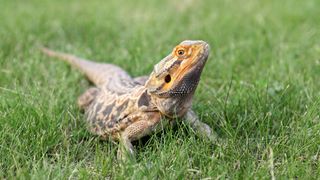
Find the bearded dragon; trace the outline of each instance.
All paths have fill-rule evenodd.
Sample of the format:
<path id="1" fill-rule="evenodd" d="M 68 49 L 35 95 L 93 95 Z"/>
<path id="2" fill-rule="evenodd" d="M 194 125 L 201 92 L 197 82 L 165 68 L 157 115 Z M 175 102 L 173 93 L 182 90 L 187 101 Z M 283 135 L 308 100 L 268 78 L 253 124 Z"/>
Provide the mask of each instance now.
<path id="1" fill-rule="evenodd" d="M 125 71 L 119 67 L 111 64 L 98 63 L 79 58 L 73 55 L 56 52 L 46 48 L 42 48 L 42 51 L 49 56 L 58 58 L 65 61 L 81 71 L 95 86 L 84 92 L 78 99 L 78 106 L 84 111 L 89 129 L 92 133 L 97 135 L 104 139 L 109 139 L 120 142 L 122 148 L 119 148 L 118 153 L 120 157 L 125 153 L 132 155 L 134 154 L 134 149 L 131 142 L 137 140 L 142 137 L 158 131 L 164 126 L 178 118 L 182 119 L 201 135 L 208 137 L 211 140 L 215 140 L 215 134 L 208 125 L 200 121 L 197 116 L 191 108 L 192 99 L 200 79 L 201 74 L 209 55 L 210 48 L 206 42 L 186 40 L 182 42 L 173 49 L 171 53 L 156 64 L 150 76 L 144 76 L 133 78 Z"/>

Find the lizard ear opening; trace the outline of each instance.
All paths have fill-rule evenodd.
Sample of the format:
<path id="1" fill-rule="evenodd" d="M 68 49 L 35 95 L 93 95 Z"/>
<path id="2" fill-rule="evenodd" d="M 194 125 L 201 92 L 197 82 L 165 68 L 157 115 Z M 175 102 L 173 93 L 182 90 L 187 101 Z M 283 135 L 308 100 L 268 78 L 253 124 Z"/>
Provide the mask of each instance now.
<path id="1" fill-rule="evenodd" d="M 168 83 L 171 81 L 171 76 L 170 75 L 166 75 L 165 78 L 165 82 Z"/>

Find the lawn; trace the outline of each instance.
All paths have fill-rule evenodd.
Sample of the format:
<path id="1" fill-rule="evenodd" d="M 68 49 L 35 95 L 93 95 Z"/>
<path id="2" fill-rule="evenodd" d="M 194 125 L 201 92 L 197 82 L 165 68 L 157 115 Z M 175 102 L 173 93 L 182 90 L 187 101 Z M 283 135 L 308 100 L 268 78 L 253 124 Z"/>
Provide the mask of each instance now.
<path id="1" fill-rule="evenodd" d="M 0 179 L 9 178 L 43 179 L 88 178 L 137 179 L 146 178 L 175 179 L 207 178 L 220 179 L 269 179 L 273 177 L 279 178 L 320 179 L 320 40 L 320 0 L 287 0 L 257 1 L 253 0 L 225 1 L 147 1 L 80 1 L 0 0 Z M 200 138 L 187 126 L 182 123 L 176 128 L 167 128 L 160 133 L 136 143 L 136 162 L 119 163 L 116 158 L 117 145 L 107 141 L 103 141 L 87 132 L 83 116 L 76 105 L 76 98 L 90 86 L 82 75 L 64 63 L 44 56 L 39 52 L 38 47 L 44 45 L 53 49 L 66 52 L 97 61 L 117 64 L 134 76 L 149 74 L 155 64 L 168 54 L 173 47 L 185 39 L 203 39 L 211 45 L 211 53 L 193 102 L 193 107 L 200 117 L 215 130 L 224 141 L 216 144 Z"/>

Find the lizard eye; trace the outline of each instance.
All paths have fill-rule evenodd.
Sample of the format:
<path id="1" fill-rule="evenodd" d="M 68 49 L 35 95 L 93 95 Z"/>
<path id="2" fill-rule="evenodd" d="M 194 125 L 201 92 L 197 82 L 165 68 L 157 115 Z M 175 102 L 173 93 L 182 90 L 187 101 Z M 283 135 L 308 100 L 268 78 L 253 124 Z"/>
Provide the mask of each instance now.
<path id="1" fill-rule="evenodd" d="M 171 76 L 170 75 L 166 75 L 164 80 L 165 80 L 166 83 L 169 83 L 171 80 Z"/>
<path id="2" fill-rule="evenodd" d="M 179 49 L 177 52 L 178 55 L 181 56 L 185 54 L 185 50 L 183 49 Z"/>

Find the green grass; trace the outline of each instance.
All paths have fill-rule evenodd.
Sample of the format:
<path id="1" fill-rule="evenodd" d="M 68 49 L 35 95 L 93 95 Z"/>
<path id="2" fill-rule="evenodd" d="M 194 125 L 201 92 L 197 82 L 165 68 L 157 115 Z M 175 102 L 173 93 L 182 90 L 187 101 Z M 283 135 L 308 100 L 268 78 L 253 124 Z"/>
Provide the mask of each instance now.
<path id="1" fill-rule="evenodd" d="M 261 1 L 250 0 L 232 1 L 188 1 L 184 2 L 172 1 L 83 1 L 34 1 L 0 0 L 0 179 L 17 177 L 45 179 L 84 178 L 130 178 L 134 179 L 149 178 L 189 179 L 193 178 L 252 179 L 256 178 L 269 179 L 273 175 L 282 179 L 292 178 L 305 179 L 320 179 L 320 18 L 319 14 L 320 0 L 285 0 Z M 152 136 L 144 142 L 137 143 L 137 162 L 118 163 L 115 157 L 117 146 L 111 142 L 101 141 L 96 137 L 87 132 L 82 115 L 76 107 L 76 99 L 90 84 L 78 73 L 64 63 L 45 57 L 38 51 L 37 46 L 43 45 L 87 58 L 119 65 L 135 76 L 151 73 L 153 65 L 170 52 L 175 45 L 186 39 L 201 39 L 210 43 L 212 48 L 210 56 L 195 96 L 193 106 L 204 122 L 208 123 L 226 141 L 219 145 L 213 145 L 209 142 L 198 138 L 192 130 L 182 124 L 176 129 L 167 128 L 162 133 Z"/>

